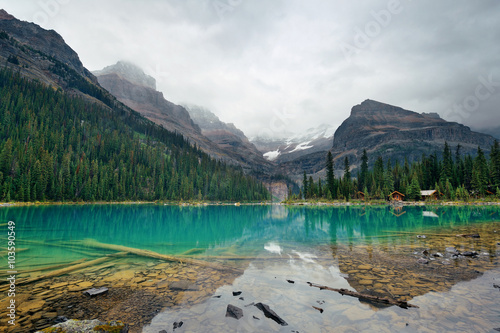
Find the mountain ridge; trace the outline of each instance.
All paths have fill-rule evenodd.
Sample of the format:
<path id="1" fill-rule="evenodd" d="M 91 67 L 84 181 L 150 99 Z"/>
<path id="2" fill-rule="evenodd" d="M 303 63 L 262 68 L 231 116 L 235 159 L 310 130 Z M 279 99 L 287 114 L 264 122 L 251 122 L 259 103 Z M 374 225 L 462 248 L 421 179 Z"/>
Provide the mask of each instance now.
<path id="1" fill-rule="evenodd" d="M 139 67 L 130 63 L 120 61 L 115 64 L 106 67 L 102 70 L 94 71 L 99 83 L 120 101 L 132 109 L 137 111 L 148 119 L 170 130 L 181 134 L 206 153 L 213 157 L 235 165 L 240 165 L 247 171 L 253 170 L 271 172 L 271 165 L 265 161 L 247 139 L 244 133 L 232 126 L 221 122 L 214 114 L 211 119 L 216 119 L 220 124 L 218 130 L 202 131 L 199 125 L 194 122 L 185 106 L 175 104 L 167 100 L 161 92 L 156 90 L 155 79 L 148 75 Z"/>
<path id="2" fill-rule="evenodd" d="M 406 159 L 410 162 L 420 160 L 422 155 L 441 154 L 446 141 L 453 150 L 460 144 L 462 154 L 476 155 L 478 146 L 485 152 L 489 151 L 495 139 L 490 135 L 472 131 L 469 127 L 455 122 L 449 122 L 439 117 L 438 113 L 419 113 L 396 106 L 368 99 L 352 107 L 350 115 L 336 130 L 331 145 L 328 149 L 304 154 L 292 160 L 285 161 L 279 165 L 279 171 L 293 175 L 294 179 L 299 180 L 302 172 L 323 177 L 327 151 L 332 153 L 337 176 L 341 176 L 344 165 L 344 158 L 348 158 L 352 169 L 359 167 L 362 153 L 365 148 L 369 156 L 369 165 L 373 165 L 378 156 L 382 156 L 386 162 L 389 158 L 393 163 L 397 161 L 402 162 Z"/>

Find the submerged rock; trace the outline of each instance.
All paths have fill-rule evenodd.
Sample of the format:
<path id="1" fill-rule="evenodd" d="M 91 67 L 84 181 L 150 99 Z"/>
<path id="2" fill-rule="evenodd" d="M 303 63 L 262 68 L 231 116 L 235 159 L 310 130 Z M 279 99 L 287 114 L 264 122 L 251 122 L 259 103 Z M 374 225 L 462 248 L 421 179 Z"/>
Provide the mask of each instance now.
<path id="1" fill-rule="evenodd" d="M 182 280 L 180 281 L 174 281 L 169 284 L 169 289 L 173 290 L 184 291 L 197 291 L 200 289 L 196 286 L 191 284 L 193 283 L 192 282 L 187 280 Z"/>
<path id="2" fill-rule="evenodd" d="M 100 295 L 105 294 L 110 290 L 106 287 L 102 287 L 100 288 L 92 288 L 87 290 L 83 292 L 83 294 L 90 297 L 94 297 Z"/>
<path id="3" fill-rule="evenodd" d="M 289 324 L 280 317 L 272 310 L 271 310 L 269 306 L 265 304 L 258 302 L 260 303 L 255 304 L 256 307 L 262 311 L 266 317 L 271 319 L 273 320 L 282 326 L 286 326 Z"/>
<path id="4" fill-rule="evenodd" d="M 429 262 L 430 261 L 424 258 L 421 258 L 417 260 L 417 263 L 422 264 L 428 264 Z"/>
<path id="5" fill-rule="evenodd" d="M 229 304 L 228 305 L 226 311 L 226 317 L 231 317 L 237 319 L 237 320 L 243 317 L 243 310 L 240 308 L 236 306 Z"/>
<path id="6" fill-rule="evenodd" d="M 456 248 L 454 247 L 446 247 L 445 251 L 448 253 L 457 254 L 458 254 L 458 252 Z"/>
<path id="7" fill-rule="evenodd" d="M 59 332 L 72 333 L 95 332 L 105 332 L 128 333 L 128 325 L 120 321 L 116 321 L 104 322 L 96 319 L 92 320 L 78 320 L 72 319 L 61 323 L 54 325 L 49 328 L 42 331 L 37 331 L 37 333 L 48 332 Z"/>
<path id="8" fill-rule="evenodd" d="M 173 328 L 174 330 L 178 328 L 182 327 L 183 323 L 183 321 L 178 321 L 180 322 L 174 322 L 173 324 Z"/>

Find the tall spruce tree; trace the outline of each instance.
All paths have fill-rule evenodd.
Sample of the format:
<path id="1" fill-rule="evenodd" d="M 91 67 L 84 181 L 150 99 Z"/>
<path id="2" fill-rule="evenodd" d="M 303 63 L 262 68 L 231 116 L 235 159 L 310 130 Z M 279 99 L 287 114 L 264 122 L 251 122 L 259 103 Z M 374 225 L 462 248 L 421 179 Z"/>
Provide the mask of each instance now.
<path id="1" fill-rule="evenodd" d="M 326 178 L 327 183 L 327 187 L 332 197 L 333 198 L 336 194 L 337 190 L 335 186 L 335 182 L 334 169 L 332 153 L 329 151 L 327 155 L 326 162 L 326 174 L 327 180 Z"/>

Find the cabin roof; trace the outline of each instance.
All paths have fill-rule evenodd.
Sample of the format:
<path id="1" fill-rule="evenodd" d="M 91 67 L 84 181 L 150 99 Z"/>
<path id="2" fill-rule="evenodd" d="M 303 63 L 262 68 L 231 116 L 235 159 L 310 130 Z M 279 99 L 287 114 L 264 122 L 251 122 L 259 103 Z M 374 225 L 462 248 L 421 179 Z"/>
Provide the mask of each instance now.
<path id="1" fill-rule="evenodd" d="M 406 196 L 405 195 L 397 191 L 392 192 L 389 196 L 393 196 L 394 194 L 398 194 L 402 196 Z"/>
<path id="2" fill-rule="evenodd" d="M 421 192 L 421 196 L 429 196 L 434 194 L 435 192 L 436 194 L 436 190 L 422 190 Z"/>

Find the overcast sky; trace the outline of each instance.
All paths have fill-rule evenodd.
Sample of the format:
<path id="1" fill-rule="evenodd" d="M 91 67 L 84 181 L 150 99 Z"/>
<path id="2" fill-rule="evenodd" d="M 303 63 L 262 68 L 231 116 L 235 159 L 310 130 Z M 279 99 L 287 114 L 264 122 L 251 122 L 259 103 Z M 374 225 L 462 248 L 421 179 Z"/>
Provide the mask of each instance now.
<path id="1" fill-rule="evenodd" d="M 443 0 L 439 1 L 384 0 L 380 1 L 218 0 L 32 0 L 12 1 L 0 0 L 1 7 L 20 19 L 34 22 L 45 28 L 56 30 L 79 55 L 86 68 L 96 70 L 121 60 L 133 61 L 157 79 L 157 87 L 171 102 L 197 104 L 209 108 L 225 122 L 232 122 L 249 136 L 263 134 L 281 136 L 286 132 L 298 132 L 326 123 L 336 127 L 349 116 L 351 107 L 369 98 L 419 112 L 438 112 L 443 118 L 460 122 L 475 128 L 500 126 L 500 1 Z"/>

